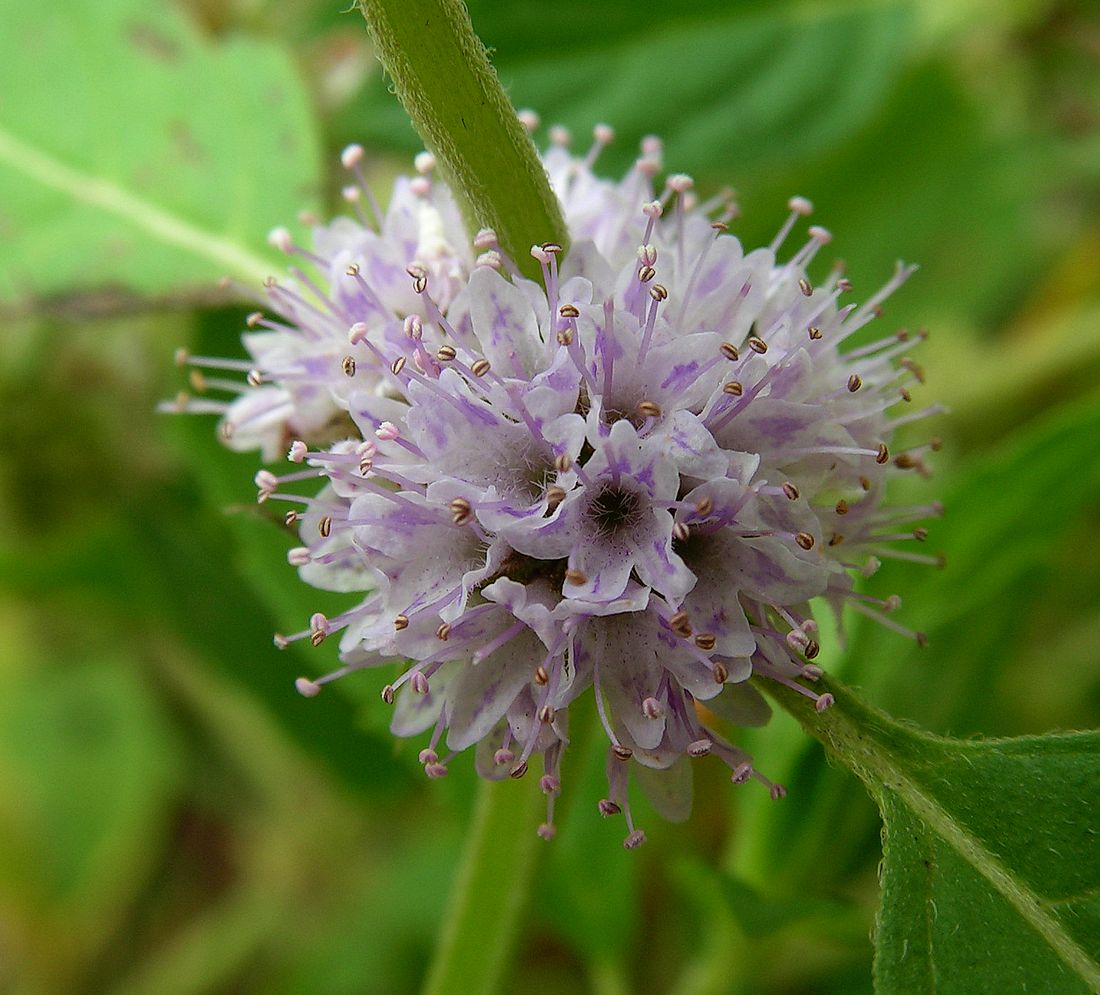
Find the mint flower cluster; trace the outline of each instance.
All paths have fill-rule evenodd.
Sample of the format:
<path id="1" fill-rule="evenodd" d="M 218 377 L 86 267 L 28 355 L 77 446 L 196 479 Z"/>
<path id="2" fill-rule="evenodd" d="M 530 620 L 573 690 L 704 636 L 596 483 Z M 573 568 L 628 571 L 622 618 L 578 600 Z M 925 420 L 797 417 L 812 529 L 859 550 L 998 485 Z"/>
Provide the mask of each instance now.
<path id="1" fill-rule="evenodd" d="M 334 617 L 314 613 L 307 628 L 276 641 L 339 642 L 340 668 L 297 683 L 308 698 L 337 676 L 382 667 L 381 692 L 397 736 L 424 736 L 420 759 L 429 778 L 444 776 L 455 755 L 472 747 L 484 778 L 522 777 L 537 763 L 548 814 L 538 833 L 551 838 L 571 703 L 591 693 L 608 741 L 608 790 L 598 811 L 625 817 L 627 848 L 643 842 L 627 797 L 630 771 L 666 818 L 685 818 L 691 806 L 691 765 L 708 754 L 726 765 L 735 784 L 756 779 L 777 798 L 783 794 L 724 733 L 766 721 L 770 709 L 747 678 L 755 674 L 797 689 L 825 710 L 832 697 L 813 691 L 819 647 L 811 600 L 849 606 L 918 641 L 888 615 L 899 605 L 854 591 L 853 575 L 872 573 L 883 557 L 936 561 L 896 546 L 927 535 L 913 524 L 938 513 L 937 505 L 888 509 L 882 497 L 892 475 L 925 469 L 925 446 L 894 452 L 893 432 L 935 409 L 911 410 L 910 388 L 923 374 L 905 354 L 920 337 L 897 332 L 851 349 L 844 343 L 881 314 L 881 304 L 912 272 L 903 266 L 862 306 L 846 301 L 852 287 L 837 268 L 815 284 L 810 268 L 831 235 L 815 225 L 792 252 L 784 246 L 812 206 L 798 197 L 771 245 L 747 252 L 728 229 L 737 209 L 727 196 L 699 203 L 689 176 L 662 174 L 660 142 L 647 138 L 633 167 L 619 182 L 598 178 L 591 167 L 612 133 L 601 125 L 586 156 L 572 155 L 567 134 L 555 128 L 543 161 L 567 222 L 572 244 L 532 246 L 542 279 L 527 279 L 488 229 L 469 234 L 428 153 L 416 157 L 416 176 L 399 179 L 383 212 L 360 172 L 363 150 L 353 145 L 342 156 L 352 180 L 343 193 L 354 215 L 314 229 L 308 248 L 280 228 L 271 238 L 293 261 L 288 280 L 267 283 L 265 308 L 248 316 L 247 363 L 183 355 L 198 386 L 231 390 L 228 402 L 182 397 L 175 408 L 221 412 L 223 437 L 230 447 L 290 458 L 290 472 L 259 471 L 259 499 L 290 503 L 285 522 L 301 535 L 288 557 L 307 583 L 324 590 L 364 593 L 358 606 Z M 239 369 L 246 382 L 207 381 L 205 368 Z"/>

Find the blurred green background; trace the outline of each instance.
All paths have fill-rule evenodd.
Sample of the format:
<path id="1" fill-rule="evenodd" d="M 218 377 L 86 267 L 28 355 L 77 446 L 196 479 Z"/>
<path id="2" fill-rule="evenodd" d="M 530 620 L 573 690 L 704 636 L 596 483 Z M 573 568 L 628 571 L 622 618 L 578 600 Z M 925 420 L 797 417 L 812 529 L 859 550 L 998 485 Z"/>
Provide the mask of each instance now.
<path id="1" fill-rule="evenodd" d="M 256 458 L 222 452 L 209 419 L 156 416 L 155 404 L 185 386 L 172 360 L 176 346 L 236 356 L 246 305 L 217 283 L 229 271 L 251 284 L 284 265 L 265 247 L 265 232 L 305 211 L 338 211 L 338 149 L 363 141 L 381 189 L 420 146 L 375 65 L 360 15 L 317 0 L 178 0 L 155 7 L 133 0 L 71 0 L 41 8 L 0 0 L 0 424 L 5 442 L 0 490 L 0 990 L 22 993 L 415 992 L 438 935 L 470 815 L 474 778 L 461 762 L 444 783 L 424 780 L 413 742 L 393 744 L 369 673 L 310 703 L 293 694 L 292 677 L 327 669 L 333 649 L 274 651 L 271 632 L 300 628 L 313 610 L 336 611 L 338 597 L 307 590 L 284 561 L 292 537 L 253 501 Z M 769 240 L 794 192 L 812 198 L 861 296 L 869 296 L 901 257 L 923 268 L 889 304 L 885 321 L 933 333 L 917 355 L 929 378 L 916 403 L 944 402 L 953 414 L 919 430 L 945 439 L 933 480 L 913 480 L 898 500 L 942 498 L 949 509 L 928 542 L 948 558 L 946 571 L 889 563 L 867 589 L 904 596 L 900 620 L 930 634 L 928 650 L 851 620 L 846 654 L 833 641 L 826 664 L 885 708 L 941 734 L 1006 735 L 1095 726 L 1100 712 L 1100 265 L 1100 10 L 1088 2 L 704 2 L 659 8 L 591 1 L 476 3 L 471 14 L 515 103 L 571 127 L 582 150 L 596 121 L 613 123 L 620 135 L 601 166 L 620 172 L 646 132 L 664 135 L 668 168 L 691 172 L 704 194 L 734 184 L 745 213 L 734 229 L 750 244 Z M 671 827 L 643 809 L 648 847 L 624 854 L 620 828 L 597 818 L 603 758 L 581 740 L 569 754 L 559 839 L 543 848 L 508 990 L 529 992 L 840 993 L 869 991 L 879 823 L 869 799 L 786 719 L 739 739 L 791 793 L 780 805 L 700 764 L 693 820 Z"/>

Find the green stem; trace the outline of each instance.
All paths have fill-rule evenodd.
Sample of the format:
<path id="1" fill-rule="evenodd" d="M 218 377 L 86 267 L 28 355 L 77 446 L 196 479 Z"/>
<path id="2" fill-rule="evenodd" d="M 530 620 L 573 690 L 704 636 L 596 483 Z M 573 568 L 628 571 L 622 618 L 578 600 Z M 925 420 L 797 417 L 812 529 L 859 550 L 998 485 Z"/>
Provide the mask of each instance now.
<path id="1" fill-rule="evenodd" d="M 378 55 L 418 133 L 439 162 L 459 201 L 470 230 L 488 227 L 496 232 L 500 246 L 525 273 L 537 278 L 541 272 L 529 253 L 531 245 L 552 242 L 567 246 L 567 233 L 559 206 L 533 144 L 499 82 L 461 0 L 359 0 Z"/>
<path id="2" fill-rule="evenodd" d="M 534 785 L 526 781 L 518 784 L 481 782 L 466 846 L 445 915 L 445 922 L 424 989 L 424 995 L 490 995 L 498 989 L 505 975 L 522 922 L 522 916 L 540 843 L 535 833 L 541 796 Z"/>

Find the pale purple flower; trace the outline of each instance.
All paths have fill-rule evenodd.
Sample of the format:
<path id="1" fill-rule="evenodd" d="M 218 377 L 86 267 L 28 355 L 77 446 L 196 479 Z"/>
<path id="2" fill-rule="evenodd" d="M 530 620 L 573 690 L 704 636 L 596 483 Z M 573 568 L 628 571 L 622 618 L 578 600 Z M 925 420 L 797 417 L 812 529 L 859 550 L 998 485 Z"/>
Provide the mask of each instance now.
<path id="1" fill-rule="evenodd" d="M 691 763 L 709 753 L 726 763 L 736 784 L 753 778 L 782 795 L 718 725 L 764 723 L 770 710 L 748 679 L 754 672 L 795 688 L 825 709 L 831 700 L 806 686 L 820 676 L 814 598 L 852 606 L 916 640 L 923 638 L 886 618 L 898 599 L 878 601 L 853 590 L 852 573 L 870 573 L 885 555 L 933 563 L 935 558 L 894 549 L 895 541 L 926 538 L 909 524 L 939 513 L 937 505 L 890 510 L 881 503 L 888 478 L 924 466 L 924 447 L 890 454 L 893 430 L 934 410 L 903 414 L 921 370 L 904 355 L 919 337 L 897 332 L 855 349 L 842 348 L 912 271 L 902 265 L 864 306 L 843 303 L 851 288 L 836 268 L 816 287 L 807 273 L 830 234 L 812 226 L 802 247 L 780 259 L 782 245 L 811 206 L 799 197 L 771 246 L 746 253 L 727 227 L 735 211 L 726 198 L 698 205 L 690 178 L 674 174 L 656 189 L 661 145 L 647 138 L 635 167 L 618 183 L 595 177 L 591 166 L 611 132 L 602 126 L 587 157 L 574 157 L 560 131 L 543 159 L 571 231 L 572 247 L 534 246 L 543 279 L 526 280 L 487 230 L 467 236 L 446 188 L 432 179 L 431 157 L 418 157 L 418 177 L 399 181 L 385 214 L 376 207 L 315 230 L 308 250 L 279 230 L 272 241 L 307 263 L 285 286 L 269 285 L 270 311 L 250 316 L 248 386 L 222 408 L 230 445 L 290 452 L 291 473 L 257 475 L 261 500 L 287 500 L 303 541 L 288 557 L 315 588 L 364 592 L 362 603 L 334 619 L 315 613 L 307 629 L 277 641 L 339 639 L 341 668 L 297 685 L 309 697 L 336 676 L 372 666 L 398 669 L 382 689 L 396 735 L 427 737 L 420 758 L 429 777 L 443 776 L 455 754 L 475 746 L 477 769 L 485 777 L 522 776 L 539 760 L 549 812 L 539 834 L 550 837 L 571 702 L 592 692 L 609 743 L 606 815 L 625 814 L 630 848 L 642 841 L 627 798 L 630 771 L 663 815 L 684 819 L 691 805 Z M 353 146 L 343 158 L 360 180 L 346 195 L 356 207 L 373 203 L 357 171 L 362 153 Z M 326 484 L 315 497 L 291 483 L 317 477 Z"/>

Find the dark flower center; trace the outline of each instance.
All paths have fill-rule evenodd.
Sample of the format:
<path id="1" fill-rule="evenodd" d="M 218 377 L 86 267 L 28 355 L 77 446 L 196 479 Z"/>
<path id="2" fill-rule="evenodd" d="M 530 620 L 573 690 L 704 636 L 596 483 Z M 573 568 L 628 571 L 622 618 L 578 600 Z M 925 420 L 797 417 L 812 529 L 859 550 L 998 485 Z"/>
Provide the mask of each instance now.
<path id="1" fill-rule="evenodd" d="M 635 524 L 640 508 L 639 496 L 634 491 L 613 487 L 605 487 L 591 503 L 589 507 L 589 515 L 603 534 L 611 534 Z"/>

